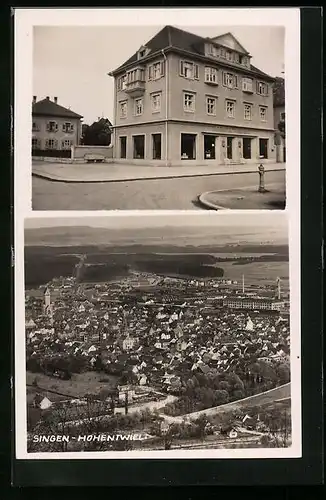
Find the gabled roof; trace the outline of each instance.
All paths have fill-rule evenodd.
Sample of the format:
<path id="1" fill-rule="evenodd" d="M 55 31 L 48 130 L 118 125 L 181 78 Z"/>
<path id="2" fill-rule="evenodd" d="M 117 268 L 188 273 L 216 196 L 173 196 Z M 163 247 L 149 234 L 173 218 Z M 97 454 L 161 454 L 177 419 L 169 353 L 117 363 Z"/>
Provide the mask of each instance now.
<path id="1" fill-rule="evenodd" d="M 80 119 L 84 117 L 74 112 L 69 109 L 59 105 L 48 98 L 46 98 L 33 104 L 32 109 L 32 115 L 39 116 L 48 116 Z"/>
<path id="2" fill-rule="evenodd" d="M 273 103 L 274 107 L 280 107 L 285 105 L 285 82 L 284 78 L 280 77 L 276 77 L 275 80 L 273 88 L 273 97 L 274 101 Z"/>
<path id="3" fill-rule="evenodd" d="M 231 32 L 230 32 L 211 38 L 212 41 L 221 45 L 224 47 L 231 49 L 238 50 L 236 51 L 242 52 L 247 55 L 249 55 L 249 53 L 239 42 L 234 36 Z M 234 43 L 234 47 L 231 47 L 228 43 L 228 39 L 233 41 L 232 42 Z"/>
<path id="4" fill-rule="evenodd" d="M 216 39 L 223 37 L 232 35 L 235 41 L 242 47 L 232 34 L 228 33 L 215 38 L 205 38 L 178 28 L 167 25 L 143 46 L 149 49 L 148 55 L 139 61 L 149 61 L 153 55 L 157 55 L 164 50 L 166 51 L 173 50 L 191 53 L 198 56 L 205 57 L 204 49 L 205 43 L 208 43 L 209 41 L 219 43 Z M 114 76 L 138 61 L 138 49 L 132 56 L 116 69 L 109 73 L 109 75 Z M 274 80 L 274 78 L 255 67 L 252 64 L 249 71 L 270 80 Z M 223 65 L 231 67 L 235 67 L 233 65 L 223 61 Z M 243 67 L 241 71 L 245 72 L 247 68 Z M 244 52 L 248 55 L 247 51 Z"/>

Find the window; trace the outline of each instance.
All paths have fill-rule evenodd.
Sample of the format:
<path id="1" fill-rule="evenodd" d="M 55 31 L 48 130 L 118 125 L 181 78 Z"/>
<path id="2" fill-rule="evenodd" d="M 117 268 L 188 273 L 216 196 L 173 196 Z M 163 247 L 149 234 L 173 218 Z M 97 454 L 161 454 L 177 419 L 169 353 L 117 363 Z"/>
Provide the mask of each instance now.
<path id="1" fill-rule="evenodd" d="M 184 101 L 183 103 L 184 111 L 190 112 L 194 112 L 195 110 L 195 94 L 186 92 L 185 91 L 183 95 Z"/>
<path id="2" fill-rule="evenodd" d="M 285 121 L 285 112 L 281 112 L 280 115 L 280 119 L 283 121 Z"/>
<path id="3" fill-rule="evenodd" d="M 216 115 L 216 97 L 206 96 L 206 111 L 208 115 Z"/>
<path id="4" fill-rule="evenodd" d="M 127 101 L 124 101 L 119 103 L 120 114 L 120 118 L 126 118 L 127 116 Z"/>
<path id="5" fill-rule="evenodd" d="M 141 58 L 145 57 L 146 53 L 146 49 L 142 49 L 144 50 L 140 50 L 139 53 L 139 58 Z"/>
<path id="6" fill-rule="evenodd" d="M 260 81 L 258 81 L 257 84 L 257 94 L 265 96 L 269 95 L 268 94 L 268 84 Z"/>
<path id="7" fill-rule="evenodd" d="M 247 78 L 243 77 L 242 80 L 242 91 L 252 93 L 253 91 L 253 80 L 251 78 Z"/>
<path id="8" fill-rule="evenodd" d="M 184 160 L 194 160 L 196 157 L 196 135 L 194 134 L 183 134 L 182 132 L 181 137 L 181 159 Z"/>
<path id="9" fill-rule="evenodd" d="M 234 53 L 234 61 L 237 63 L 239 63 L 240 59 L 240 57 L 238 53 Z"/>
<path id="10" fill-rule="evenodd" d="M 56 132 L 58 129 L 58 124 L 54 121 L 49 121 L 47 124 L 47 131 L 52 132 Z"/>
<path id="11" fill-rule="evenodd" d="M 238 86 L 238 77 L 235 75 L 231 73 L 228 73 L 224 72 L 223 75 L 223 85 L 229 88 L 237 88 Z"/>
<path id="12" fill-rule="evenodd" d="M 233 59 L 232 55 L 233 57 L 233 55 L 231 51 L 226 51 L 226 58 L 228 61 L 232 61 Z"/>
<path id="13" fill-rule="evenodd" d="M 204 135 L 204 159 L 215 159 L 215 136 L 209 135 Z"/>
<path id="14" fill-rule="evenodd" d="M 190 62 L 184 61 L 180 61 L 180 75 L 184 77 L 184 78 L 193 79 L 199 79 L 199 69 L 198 65 L 195 64 Z"/>
<path id="15" fill-rule="evenodd" d="M 244 119 L 247 120 L 251 120 L 252 118 L 252 105 L 250 104 L 244 104 Z"/>
<path id="16" fill-rule="evenodd" d="M 252 142 L 251 138 L 243 138 L 243 158 L 246 159 L 251 159 L 251 142 Z"/>
<path id="17" fill-rule="evenodd" d="M 226 111 L 227 117 L 232 118 L 236 117 L 235 116 L 235 102 L 230 100 L 226 100 Z"/>
<path id="18" fill-rule="evenodd" d="M 32 125 L 32 130 L 35 131 L 39 131 L 39 127 L 37 123 L 35 122 L 33 122 Z"/>
<path id="19" fill-rule="evenodd" d="M 63 131 L 66 132 L 73 132 L 74 128 L 74 125 L 69 122 L 65 122 L 62 127 Z"/>
<path id="20" fill-rule="evenodd" d="M 164 76 L 164 62 L 162 61 L 163 62 L 158 62 L 153 64 L 148 67 L 148 79 L 151 80 L 156 80 Z"/>
<path id="21" fill-rule="evenodd" d="M 139 135 L 137 136 L 133 136 L 133 158 L 136 159 L 144 159 L 145 143 L 145 135 Z"/>
<path id="22" fill-rule="evenodd" d="M 152 153 L 153 159 L 157 159 L 155 160 L 161 159 L 161 134 L 152 134 Z"/>
<path id="23" fill-rule="evenodd" d="M 210 55 L 216 57 L 218 54 L 218 50 L 216 46 L 212 44 L 210 44 L 209 46 L 208 44 L 207 51 L 208 55 Z"/>
<path id="24" fill-rule="evenodd" d="M 268 157 L 268 139 L 261 139 L 260 137 L 259 142 L 259 155 L 264 158 L 267 159 Z"/>
<path id="25" fill-rule="evenodd" d="M 240 56 L 239 62 L 244 66 L 248 67 L 249 60 L 248 57 L 244 56 Z"/>
<path id="26" fill-rule="evenodd" d="M 46 149 L 57 149 L 57 140 L 53 139 L 47 139 L 45 145 Z"/>
<path id="27" fill-rule="evenodd" d="M 218 73 L 216 68 L 209 67 L 205 67 L 205 82 L 208 83 L 212 83 L 217 84 L 218 80 Z"/>
<path id="28" fill-rule="evenodd" d="M 260 106 L 259 109 L 260 120 L 262 121 L 266 121 L 267 117 L 267 108 L 262 106 Z"/>
<path id="29" fill-rule="evenodd" d="M 117 81 L 117 89 L 118 91 L 125 90 L 126 86 L 126 75 L 122 75 L 124 76 L 119 77 Z"/>
<path id="30" fill-rule="evenodd" d="M 66 139 L 62 141 L 62 149 L 66 149 L 70 147 L 71 147 L 71 140 L 67 139 Z"/>
<path id="31" fill-rule="evenodd" d="M 161 111 L 161 93 L 156 93 L 151 95 L 151 103 L 152 113 L 156 113 Z"/>
<path id="32" fill-rule="evenodd" d="M 39 140 L 36 138 L 32 138 L 32 149 L 35 149 L 39 148 Z"/>
<path id="33" fill-rule="evenodd" d="M 137 98 L 139 99 L 135 99 L 134 104 L 134 112 L 137 117 L 143 113 L 143 99 L 141 98 Z"/>
<path id="34" fill-rule="evenodd" d="M 139 68 L 129 71 L 126 75 L 126 84 L 130 84 L 137 81 L 144 81 L 145 79 L 145 74 L 144 69 Z"/>
<path id="35" fill-rule="evenodd" d="M 125 159 L 126 158 L 127 150 L 127 137 L 125 136 L 121 136 L 120 139 L 120 157 L 121 159 Z"/>
<path id="36" fill-rule="evenodd" d="M 220 57 L 225 58 L 226 58 L 226 50 L 224 48 L 220 48 Z"/>

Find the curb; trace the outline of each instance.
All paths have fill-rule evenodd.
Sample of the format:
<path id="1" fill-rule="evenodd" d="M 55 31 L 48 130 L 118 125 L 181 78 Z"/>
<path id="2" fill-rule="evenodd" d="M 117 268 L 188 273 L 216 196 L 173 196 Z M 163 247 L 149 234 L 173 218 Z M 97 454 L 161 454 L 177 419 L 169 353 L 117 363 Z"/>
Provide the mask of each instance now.
<path id="1" fill-rule="evenodd" d="M 220 210 L 232 210 L 223 206 L 214 204 L 206 200 L 205 201 L 205 196 L 211 193 L 212 192 L 205 192 L 197 196 L 199 203 L 203 205 L 203 207 L 217 211 Z"/>
<path id="2" fill-rule="evenodd" d="M 32 176 L 46 180 L 54 182 L 87 184 L 90 183 L 112 183 L 123 182 L 142 181 L 149 180 L 147 181 L 163 179 L 161 180 L 175 179 L 186 178 L 207 177 L 219 175 L 231 175 L 247 174 L 256 173 L 256 170 L 245 170 L 247 171 L 225 172 L 216 172 L 201 174 L 195 174 L 181 175 L 170 175 L 154 177 L 141 177 L 110 179 L 85 180 L 79 179 L 72 179 L 56 178 L 48 174 L 36 172 L 32 172 Z M 266 172 L 280 172 L 285 171 L 285 168 L 281 169 L 274 169 L 266 170 Z"/>

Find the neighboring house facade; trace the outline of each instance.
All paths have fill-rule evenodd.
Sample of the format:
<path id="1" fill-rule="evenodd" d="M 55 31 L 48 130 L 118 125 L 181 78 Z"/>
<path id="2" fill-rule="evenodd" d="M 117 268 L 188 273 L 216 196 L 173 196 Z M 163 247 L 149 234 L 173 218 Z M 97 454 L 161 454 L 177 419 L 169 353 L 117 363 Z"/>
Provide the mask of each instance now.
<path id="1" fill-rule="evenodd" d="M 285 82 L 284 78 L 278 77 L 275 80 L 273 91 L 274 122 L 275 134 L 276 158 L 276 162 L 286 162 L 286 147 L 285 134 L 279 131 L 279 126 L 280 122 L 285 123 Z"/>
<path id="2" fill-rule="evenodd" d="M 273 100 L 273 78 L 250 64 L 251 57 L 230 32 L 212 39 L 204 38 L 167 25 L 120 67 L 108 74 L 115 80 L 114 103 L 114 155 L 117 162 L 125 163 L 178 165 L 186 164 L 208 165 L 213 163 L 224 164 L 237 164 L 258 162 L 262 155 L 266 162 L 275 162 Z"/>
<path id="3" fill-rule="evenodd" d="M 47 151 L 70 150 L 71 146 L 79 145 L 82 136 L 81 129 L 81 124 L 82 116 L 74 112 L 69 109 L 59 105 L 55 96 L 53 101 L 48 97 L 39 101 L 36 100 L 36 96 L 33 97 L 32 112 L 32 151 Z"/>

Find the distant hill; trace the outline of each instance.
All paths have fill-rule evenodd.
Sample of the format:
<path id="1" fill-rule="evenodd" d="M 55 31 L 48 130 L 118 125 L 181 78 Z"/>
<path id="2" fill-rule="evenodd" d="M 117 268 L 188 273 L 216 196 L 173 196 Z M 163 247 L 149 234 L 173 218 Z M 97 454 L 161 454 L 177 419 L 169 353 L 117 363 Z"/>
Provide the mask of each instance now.
<path id="1" fill-rule="evenodd" d="M 68 227 L 57 227 L 30 229 L 25 229 L 25 246 L 34 246 L 68 247 L 75 246 L 105 246 L 109 247 L 116 246 L 123 247 L 140 246 L 148 252 L 148 246 L 161 247 L 194 247 L 198 248 L 207 247 L 212 251 L 212 247 L 229 246 L 231 251 L 236 247 L 238 252 L 241 245 L 258 246 L 268 246 L 272 247 L 276 245 L 287 246 L 286 238 L 274 229 L 268 233 L 268 237 L 262 238 L 261 231 L 252 228 L 232 227 L 213 228 L 201 227 L 186 227 L 181 230 L 177 227 L 171 227 L 126 229 L 117 229 L 97 228 L 85 226 L 74 227 Z"/>

